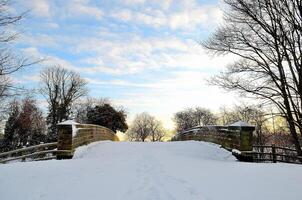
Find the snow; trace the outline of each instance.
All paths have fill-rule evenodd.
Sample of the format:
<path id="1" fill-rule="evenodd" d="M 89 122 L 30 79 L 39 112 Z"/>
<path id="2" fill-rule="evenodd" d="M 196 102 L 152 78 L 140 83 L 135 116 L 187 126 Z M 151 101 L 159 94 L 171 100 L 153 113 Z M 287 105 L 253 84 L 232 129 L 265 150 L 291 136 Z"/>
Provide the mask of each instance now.
<path id="1" fill-rule="evenodd" d="M 67 120 L 65 121 L 64 121 L 58 124 L 59 125 L 71 125 L 72 127 L 72 136 L 75 137 L 77 135 L 78 131 L 78 129 L 76 127 L 77 124 L 80 124 L 78 123 L 73 120 Z"/>
<path id="2" fill-rule="evenodd" d="M 65 121 L 64 121 L 58 124 L 59 125 L 73 125 L 80 124 L 78 123 L 73 120 L 67 120 Z"/>
<path id="3" fill-rule="evenodd" d="M 241 151 L 240 151 L 236 149 L 232 149 L 232 153 L 239 155 L 241 154 Z"/>
<path id="4" fill-rule="evenodd" d="M 230 125 L 228 126 L 230 127 L 256 127 L 254 126 L 242 121 L 238 121 Z"/>
<path id="5" fill-rule="evenodd" d="M 302 182 L 302 166 L 291 164 L 244 163 L 236 161 L 232 154 L 216 145 L 204 142 L 187 141 L 183 142 L 143 143 L 119 142 L 104 141 L 91 144 L 77 149 L 73 160 L 57 160 L 8 164 L 0 165 L 0 200 L 94 200 L 98 199 L 113 200 L 215 200 L 266 200 L 270 199 L 279 200 L 302 200 L 301 186 Z"/>

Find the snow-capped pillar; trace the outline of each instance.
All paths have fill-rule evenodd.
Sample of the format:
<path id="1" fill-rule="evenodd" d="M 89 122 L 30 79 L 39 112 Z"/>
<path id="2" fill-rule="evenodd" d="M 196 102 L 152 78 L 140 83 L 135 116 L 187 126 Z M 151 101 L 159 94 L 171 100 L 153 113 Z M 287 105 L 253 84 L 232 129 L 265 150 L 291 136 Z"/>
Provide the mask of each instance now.
<path id="1" fill-rule="evenodd" d="M 249 124 L 245 122 L 239 121 L 235 123 L 228 126 L 229 129 L 236 130 L 238 131 L 240 135 L 240 139 L 239 150 L 242 151 L 252 151 L 253 149 L 252 144 L 253 146 L 253 131 L 255 130 L 255 126 Z"/>
<path id="2" fill-rule="evenodd" d="M 252 144 L 253 146 L 253 132 L 255 129 L 255 127 L 243 127 L 245 126 L 241 127 L 240 134 L 240 150 L 243 151 L 252 151 L 253 149 Z"/>
<path id="3" fill-rule="evenodd" d="M 57 154 L 57 159 L 69 159 L 73 157 L 72 145 L 73 129 L 73 124 L 68 121 L 64 122 L 63 122 L 57 125 L 58 135 L 58 140 L 57 149 L 60 150 L 66 150 L 70 152 L 61 152 Z"/>

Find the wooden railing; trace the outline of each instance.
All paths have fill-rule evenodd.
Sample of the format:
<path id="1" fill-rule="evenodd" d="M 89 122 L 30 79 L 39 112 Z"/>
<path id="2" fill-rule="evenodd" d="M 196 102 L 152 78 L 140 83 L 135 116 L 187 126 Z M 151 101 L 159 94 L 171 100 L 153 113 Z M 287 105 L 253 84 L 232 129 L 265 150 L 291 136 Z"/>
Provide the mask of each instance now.
<path id="1" fill-rule="evenodd" d="M 44 160 L 54 159 L 58 153 L 63 153 L 68 151 L 64 150 L 57 150 L 57 142 L 53 142 L 55 143 L 49 143 L 41 144 L 10 151 L 8 152 L 0 153 L 0 163 L 5 163 L 18 160 L 20 161 L 24 161 L 31 160 L 31 161 Z"/>
<path id="2" fill-rule="evenodd" d="M 297 151 L 294 149 L 286 147 L 282 147 L 273 145 L 269 146 L 270 145 L 254 145 L 253 147 L 253 151 L 241 151 L 243 152 L 237 151 L 233 151 L 233 155 L 239 160 L 242 161 L 263 162 L 272 162 L 274 163 L 278 162 L 291 163 L 302 164 L 302 157 L 297 155 Z"/>

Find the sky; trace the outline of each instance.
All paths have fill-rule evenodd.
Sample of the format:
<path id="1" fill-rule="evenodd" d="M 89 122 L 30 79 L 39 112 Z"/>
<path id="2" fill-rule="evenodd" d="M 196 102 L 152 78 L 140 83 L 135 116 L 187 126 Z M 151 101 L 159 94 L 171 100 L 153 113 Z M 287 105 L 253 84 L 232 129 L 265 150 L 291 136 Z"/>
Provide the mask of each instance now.
<path id="1" fill-rule="evenodd" d="M 173 128 L 172 114 L 185 108 L 198 106 L 208 108 L 215 112 L 222 106 L 229 106 L 236 102 L 236 96 L 213 86 L 208 85 L 207 80 L 224 69 L 226 65 L 234 60 L 232 56 L 216 57 L 209 54 L 198 43 L 207 39 L 223 21 L 222 6 L 218 0 L 66 0 L 28 0 L 24 1 L 15 1 L 11 6 L 12 12 L 18 13 L 29 10 L 25 20 L 20 23 L 18 30 L 21 34 L 15 44 L 16 48 L 25 55 L 33 59 L 45 58 L 44 62 L 18 72 L 14 77 L 15 81 L 29 88 L 39 88 L 39 73 L 45 66 L 58 65 L 77 72 L 88 81 L 89 96 L 99 98 L 110 98 L 115 105 L 126 107 L 130 122 L 137 113 L 147 112 L 161 120 L 166 128 Z M 38 97 L 42 106 L 46 107 L 45 99 Z"/>

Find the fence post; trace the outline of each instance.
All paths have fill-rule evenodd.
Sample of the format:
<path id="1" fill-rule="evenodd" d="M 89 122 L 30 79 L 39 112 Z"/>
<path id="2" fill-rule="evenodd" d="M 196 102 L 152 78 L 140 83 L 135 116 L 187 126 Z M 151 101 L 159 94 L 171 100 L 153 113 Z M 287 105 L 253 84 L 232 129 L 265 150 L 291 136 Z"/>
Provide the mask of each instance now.
<path id="1" fill-rule="evenodd" d="M 274 163 L 276 163 L 276 159 L 277 161 L 276 156 L 276 151 L 275 146 L 273 143 L 272 148 L 273 162 Z"/>
<path id="2" fill-rule="evenodd" d="M 62 123 L 57 125 L 58 135 L 57 151 L 58 150 L 67 150 L 71 152 L 63 152 L 57 153 L 57 159 L 70 159 L 73 157 L 72 146 L 72 125 L 70 124 L 64 124 Z"/>

